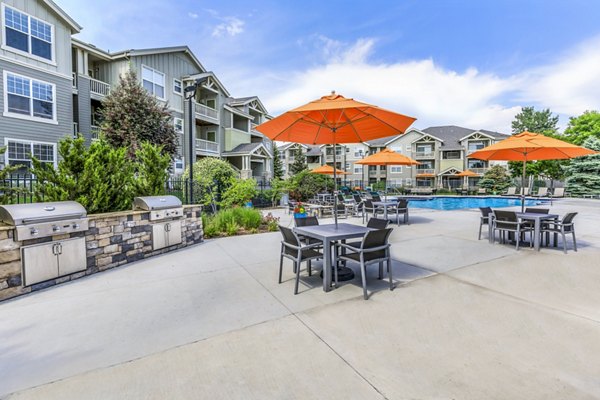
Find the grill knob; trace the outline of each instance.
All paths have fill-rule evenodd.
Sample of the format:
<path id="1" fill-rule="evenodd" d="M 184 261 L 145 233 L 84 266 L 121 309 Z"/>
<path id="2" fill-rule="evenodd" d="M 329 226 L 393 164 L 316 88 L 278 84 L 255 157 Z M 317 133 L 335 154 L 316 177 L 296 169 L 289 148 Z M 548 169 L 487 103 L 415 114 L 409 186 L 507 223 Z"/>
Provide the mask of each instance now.
<path id="1" fill-rule="evenodd" d="M 75 223 L 72 225 L 73 230 L 74 229 L 77 229 L 81 226 L 79 224 Z"/>
<path id="2" fill-rule="evenodd" d="M 38 229 L 34 228 L 31 228 L 30 230 L 30 234 L 33 235 L 37 235 L 39 233 Z"/>
<path id="3" fill-rule="evenodd" d="M 53 232 L 58 232 L 60 231 L 60 227 L 56 225 L 55 224 L 52 228 Z"/>

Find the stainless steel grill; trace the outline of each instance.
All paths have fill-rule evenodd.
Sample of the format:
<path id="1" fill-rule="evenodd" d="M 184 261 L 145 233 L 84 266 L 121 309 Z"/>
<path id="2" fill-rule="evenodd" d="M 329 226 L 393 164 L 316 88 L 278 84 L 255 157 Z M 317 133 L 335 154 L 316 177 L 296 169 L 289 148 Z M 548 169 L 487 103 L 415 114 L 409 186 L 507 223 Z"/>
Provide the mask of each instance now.
<path id="1" fill-rule="evenodd" d="M 175 196 L 169 195 L 163 196 L 147 196 L 134 198 L 134 210 L 141 210 L 150 211 L 149 221 L 156 221 L 168 219 L 179 218 L 183 216 L 183 209 L 181 200 Z"/>
<path id="2" fill-rule="evenodd" d="M 20 241 L 74 232 L 85 231 L 88 229 L 88 222 L 87 213 L 84 207 L 79 203 L 72 201 L 65 201 L 61 202 L 35 203 L 26 204 L 8 205 L 0 205 L 0 220 L 6 224 L 15 226 L 15 240 Z"/>

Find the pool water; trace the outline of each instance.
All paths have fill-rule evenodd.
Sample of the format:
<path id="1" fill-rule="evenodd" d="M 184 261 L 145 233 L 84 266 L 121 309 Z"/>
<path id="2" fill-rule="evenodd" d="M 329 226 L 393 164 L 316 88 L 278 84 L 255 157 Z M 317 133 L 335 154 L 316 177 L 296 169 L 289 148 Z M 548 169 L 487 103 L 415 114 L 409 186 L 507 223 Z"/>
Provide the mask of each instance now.
<path id="1" fill-rule="evenodd" d="M 484 207 L 498 208 L 507 207 L 520 206 L 522 201 L 518 198 L 510 197 L 482 197 L 440 196 L 426 199 L 410 199 L 409 204 L 409 208 L 423 208 L 441 210 L 451 210 Z M 525 199 L 525 206 L 531 206 L 543 204 L 548 200 L 530 199 Z"/>

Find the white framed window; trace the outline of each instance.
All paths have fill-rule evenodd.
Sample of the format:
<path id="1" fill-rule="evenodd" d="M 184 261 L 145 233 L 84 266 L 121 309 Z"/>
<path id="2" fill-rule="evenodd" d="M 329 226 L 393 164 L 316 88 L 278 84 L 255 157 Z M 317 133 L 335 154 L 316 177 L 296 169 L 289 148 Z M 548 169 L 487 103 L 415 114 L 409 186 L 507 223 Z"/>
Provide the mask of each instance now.
<path id="1" fill-rule="evenodd" d="M 345 170 L 346 170 L 350 169 L 350 163 L 345 163 Z"/>
<path id="2" fill-rule="evenodd" d="M 407 144 L 405 148 L 406 148 L 406 152 L 409 153 L 411 153 L 412 149 L 412 146 L 409 144 Z"/>
<path id="3" fill-rule="evenodd" d="M 142 83 L 144 88 L 150 93 L 160 99 L 165 99 L 165 74 L 146 66 L 142 65 Z"/>
<path id="4" fill-rule="evenodd" d="M 390 173 L 402 173 L 402 166 L 390 166 Z"/>
<path id="5" fill-rule="evenodd" d="M 50 123 L 57 123 L 56 116 L 55 85 L 24 76 L 5 71 L 3 72 L 4 92 L 4 116 L 12 117 Z"/>
<path id="6" fill-rule="evenodd" d="M 173 92 L 179 95 L 182 95 L 183 93 L 182 84 L 181 80 L 175 79 L 173 81 Z"/>
<path id="7" fill-rule="evenodd" d="M 54 63 L 54 26 L 46 22 L 29 15 L 14 8 L 7 6 L 3 2 L 2 7 L 2 48 L 23 53 L 30 57 L 38 59 L 44 62 Z"/>
<path id="8" fill-rule="evenodd" d="M 405 183 L 408 186 L 412 186 L 412 178 L 406 178 Z"/>
<path id="9" fill-rule="evenodd" d="M 174 128 L 175 132 L 179 134 L 183 134 L 184 132 L 183 123 L 183 119 L 181 118 L 175 118 L 173 119 L 174 123 Z"/>
<path id="10" fill-rule="evenodd" d="M 31 167 L 31 157 L 32 155 L 42 162 L 51 164 L 56 167 L 56 145 L 52 143 L 23 141 L 17 139 L 5 138 L 5 145 L 7 149 L 5 155 L 6 163 L 9 165 L 20 165 L 26 168 Z"/>
<path id="11" fill-rule="evenodd" d="M 361 165 L 354 165 L 354 173 L 357 174 L 362 174 L 363 168 L 363 166 Z"/>

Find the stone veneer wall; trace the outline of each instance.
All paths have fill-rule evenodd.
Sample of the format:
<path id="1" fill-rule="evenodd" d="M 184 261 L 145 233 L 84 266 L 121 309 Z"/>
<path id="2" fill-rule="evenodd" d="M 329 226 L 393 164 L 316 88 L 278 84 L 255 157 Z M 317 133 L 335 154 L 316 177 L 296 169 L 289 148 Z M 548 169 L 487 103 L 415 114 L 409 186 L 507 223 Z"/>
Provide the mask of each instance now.
<path id="1" fill-rule="evenodd" d="M 6 299 L 65 282 L 146 258 L 202 242 L 203 234 L 200 206 L 184 206 L 184 218 L 182 218 L 182 243 L 155 251 L 152 250 L 151 225 L 149 218 L 149 212 L 141 211 L 128 211 L 93 215 L 89 215 L 89 227 L 88 231 L 18 242 L 14 240 L 14 229 L 8 225 L 0 226 L 0 300 Z M 86 243 L 87 269 L 79 272 L 26 287 L 22 286 L 21 272 L 21 247 L 56 240 L 63 240 L 77 237 L 85 237 Z"/>

